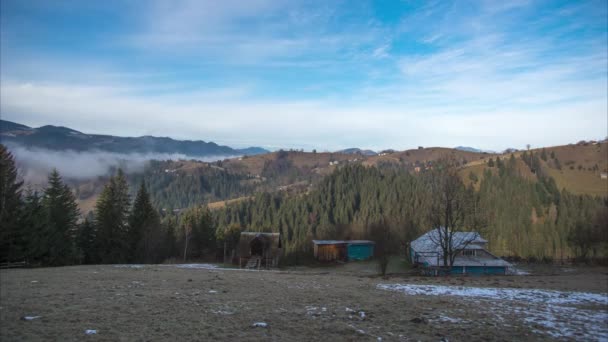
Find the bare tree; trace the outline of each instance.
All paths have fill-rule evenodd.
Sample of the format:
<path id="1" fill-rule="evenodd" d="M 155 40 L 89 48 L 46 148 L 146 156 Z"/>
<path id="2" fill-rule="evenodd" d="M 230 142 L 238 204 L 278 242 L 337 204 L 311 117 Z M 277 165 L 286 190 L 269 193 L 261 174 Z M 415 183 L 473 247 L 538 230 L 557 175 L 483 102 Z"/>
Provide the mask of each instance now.
<path id="1" fill-rule="evenodd" d="M 441 251 L 441 256 L 444 267 L 452 267 L 458 254 L 479 237 L 478 233 L 464 233 L 465 219 L 470 211 L 471 203 L 468 194 L 453 162 L 449 160 L 441 160 L 429 174 L 429 179 L 428 179 L 432 201 L 430 206 L 429 219 L 435 229 L 429 236 L 433 244 L 439 247 Z"/>
<path id="2" fill-rule="evenodd" d="M 389 263 L 389 255 L 391 251 L 391 245 L 392 239 L 390 231 L 391 231 L 390 226 L 385 218 L 381 220 L 381 221 L 370 226 L 371 237 L 375 243 L 374 252 L 377 261 L 380 268 L 381 275 L 384 276 L 386 275 L 386 271 Z"/>

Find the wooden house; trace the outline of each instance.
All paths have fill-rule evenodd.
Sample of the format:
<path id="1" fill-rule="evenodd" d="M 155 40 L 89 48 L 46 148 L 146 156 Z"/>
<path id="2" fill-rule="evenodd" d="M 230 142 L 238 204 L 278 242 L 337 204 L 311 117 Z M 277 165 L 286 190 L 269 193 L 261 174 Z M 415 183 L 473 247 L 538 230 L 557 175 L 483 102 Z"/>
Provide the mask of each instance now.
<path id="1" fill-rule="evenodd" d="M 314 250 L 314 257 L 320 261 L 341 261 L 364 260 L 373 258 L 375 242 L 367 240 L 313 240 Z"/>
<path id="2" fill-rule="evenodd" d="M 482 238 L 480 234 L 476 232 L 455 232 L 451 241 L 452 249 L 456 254 L 453 266 L 447 271 L 443 265 L 443 251 L 439 244 L 439 233 L 438 229 L 433 229 L 418 238 L 410 243 L 410 256 L 412 264 L 421 268 L 424 274 L 438 275 L 447 272 L 450 274 L 506 274 L 511 264 L 487 251 L 486 248 L 488 241 Z"/>
<path id="3" fill-rule="evenodd" d="M 242 232 L 240 236 L 238 247 L 239 265 L 241 267 L 254 268 L 266 268 L 277 267 L 282 251 L 282 243 L 280 233 L 246 232 Z"/>

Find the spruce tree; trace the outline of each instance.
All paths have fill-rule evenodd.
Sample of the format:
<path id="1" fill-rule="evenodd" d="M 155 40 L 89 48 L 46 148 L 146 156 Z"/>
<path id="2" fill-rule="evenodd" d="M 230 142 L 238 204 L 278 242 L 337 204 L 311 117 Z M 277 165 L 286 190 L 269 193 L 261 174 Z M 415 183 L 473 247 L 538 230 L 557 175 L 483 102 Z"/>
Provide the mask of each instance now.
<path id="1" fill-rule="evenodd" d="M 95 211 L 97 238 L 96 249 L 99 254 L 99 260 L 103 263 L 126 263 L 129 255 L 129 247 L 127 231 L 130 200 L 128 190 L 128 186 L 123 172 L 119 169 L 117 175 L 111 178 L 104 188 L 97 201 Z"/>
<path id="2" fill-rule="evenodd" d="M 44 263 L 50 265 L 66 265 L 75 262 L 77 257 L 76 244 L 76 238 L 78 229 L 77 222 L 80 214 L 75 199 L 74 195 L 71 190 L 62 180 L 57 170 L 53 170 L 48 179 L 48 187 L 45 189 L 42 201 L 46 216 L 47 234 L 47 252 L 43 260 Z"/>
<path id="3" fill-rule="evenodd" d="M 80 255 L 80 259 L 81 263 L 88 264 L 92 264 L 98 262 L 98 254 L 96 250 L 96 228 L 93 222 L 87 217 L 79 226 L 79 233 L 77 241 L 78 249 Z"/>
<path id="4" fill-rule="evenodd" d="M 131 253 L 130 258 L 130 262 L 159 262 L 162 248 L 162 239 L 160 222 L 160 218 L 154 207 L 152 206 L 148 192 L 144 182 L 142 181 L 134 202 L 129 221 L 129 226 L 128 241 Z"/>
<path id="5" fill-rule="evenodd" d="M 42 202 L 42 198 L 38 192 L 28 189 L 24 198 L 23 215 L 21 222 L 25 242 L 24 247 L 25 247 L 24 256 L 29 264 L 39 264 L 47 253 L 49 244 L 47 239 L 49 235 L 47 229 L 48 229 L 46 212 Z"/>
<path id="6" fill-rule="evenodd" d="M 20 261 L 23 257 L 23 239 L 19 224 L 19 220 L 21 213 L 21 189 L 23 182 L 18 180 L 14 157 L 3 144 L 0 144 L 0 262 Z"/>

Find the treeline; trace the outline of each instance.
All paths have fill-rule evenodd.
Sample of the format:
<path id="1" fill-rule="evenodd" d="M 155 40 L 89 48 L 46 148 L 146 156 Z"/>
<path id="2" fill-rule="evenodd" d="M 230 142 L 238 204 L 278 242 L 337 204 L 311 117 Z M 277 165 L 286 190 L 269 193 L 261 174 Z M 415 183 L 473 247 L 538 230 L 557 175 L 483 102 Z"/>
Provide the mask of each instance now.
<path id="1" fill-rule="evenodd" d="M 131 187 L 136 187 L 143 182 L 148 186 L 152 204 L 158 208 L 164 208 L 168 210 L 187 208 L 191 206 L 243 196 L 251 194 L 255 189 L 255 185 L 246 181 L 251 178 L 243 174 L 229 172 L 222 168 L 210 166 L 192 168 L 186 171 L 174 169 L 179 162 L 163 161 L 152 160 L 142 173 L 129 175 L 128 180 Z"/>
<path id="2" fill-rule="evenodd" d="M 393 251 L 402 247 L 433 226 L 433 204 L 437 202 L 431 191 L 440 164 L 417 176 L 395 167 L 380 168 L 357 166 L 345 166 L 324 179 L 311 194 L 294 196 L 264 193 L 256 195 L 253 199 L 228 206 L 215 214 L 218 230 L 226 229 L 235 226 L 254 231 L 270 231 L 283 233 L 286 254 L 296 256 L 310 254 L 312 247 L 311 239 L 368 238 L 373 235 L 372 228 L 382 222 L 390 227 Z M 606 256 L 608 252 L 607 220 L 608 206 L 606 199 L 572 194 L 564 190 L 559 191 L 553 179 L 543 174 L 539 167 L 535 171 L 539 181 L 527 180 L 518 173 L 515 156 L 498 161 L 486 171 L 481 180 L 476 177 L 470 186 L 459 185 L 464 207 L 462 226 L 479 231 L 490 240 L 490 249 L 500 255 L 539 258 Z M 536 167 L 536 155 L 525 155 L 527 165 L 532 168 Z M 474 185 L 478 185 L 479 191 L 474 190 Z"/>
<path id="3" fill-rule="evenodd" d="M 98 199 L 94 212 L 82 220 L 72 190 L 64 183 L 56 170 L 50 174 L 47 188 L 39 192 L 23 188 L 23 183 L 19 181 L 13 157 L 4 145 L 0 145 L 0 263 L 25 261 L 30 265 L 55 266 L 88 263 L 98 264 L 129 263 L 158 263 L 170 258 L 198 258 L 215 253 L 215 231 L 209 211 L 202 207 L 192 207 L 177 215 L 161 216 L 152 203 L 145 183 L 141 183 L 134 199 L 129 195 L 129 187 L 124 173 L 120 170 L 107 183 Z"/>
<path id="4" fill-rule="evenodd" d="M 240 231 L 281 232 L 287 262 L 296 262 L 312 255 L 312 239 L 375 239 L 379 232 L 391 237 L 385 248 L 393 253 L 403 252 L 408 243 L 440 222 L 441 194 L 436 191 L 441 176 L 454 169 L 447 163 L 436 163 L 419 174 L 412 174 L 396 166 L 365 167 L 360 165 L 344 165 L 324 179 L 309 193 L 262 192 L 256 194 L 252 199 L 231 204 L 220 210 L 210 212 L 195 194 L 183 203 L 190 207 L 175 215 L 172 211 L 158 211 L 152 192 L 162 194 L 167 187 L 160 177 L 140 177 L 135 193 L 130 191 L 129 181 L 120 169 L 107 181 L 92 213 L 83 218 L 78 211 L 72 191 L 55 171 L 49 175 L 48 187 L 40 192 L 24 189 L 18 178 L 12 154 L 0 144 L 0 262 L 26 261 L 34 265 L 62 265 L 86 263 L 157 263 L 169 259 L 217 259 L 225 246 L 229 253 L 237 244 Z M 490 249 L 498 255 L 541 258 L 590 257 L 604 257 L 608 255 L 608 201 L 604 198 L 575 195 L 557 188 L 552 178 L 545 175 L 536 155 L 525 154 L 523 161 L 537 175 L 538 181 L 526 179 L 519 174 L 516 157 L 495 160 L 480 177 L 470 174 L 471 183 L 466 187 L 459 177 L 452 177 L 456 207 L 453 211 L 460 227 L 481 232 L 489 241 Z M 227 185 L 214 188 L 218 195 L 246 189 Z M 280 173 L 290 168 L 279 163 L 266 168 Z M 178 197 L 180 192 L 187 192 L 187 183 L 171 191 Z M 163 165 L 159 164 L 155 169 L 164 175 Z M 231 179 L 224 184 L 237 184 L 239 180 Z M 206 181 L 198 178 L 198 186 Z"/>

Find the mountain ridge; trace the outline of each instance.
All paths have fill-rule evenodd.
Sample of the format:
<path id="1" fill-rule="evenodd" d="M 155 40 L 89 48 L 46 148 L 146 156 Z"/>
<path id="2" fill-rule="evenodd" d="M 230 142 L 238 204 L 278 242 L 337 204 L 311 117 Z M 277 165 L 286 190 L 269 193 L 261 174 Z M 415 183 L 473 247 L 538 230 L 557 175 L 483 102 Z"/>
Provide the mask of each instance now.
<path id="1" fill-rule="evenodd" d="M 97 150 L 101 151 L 119 153 L 148 153 L 181 154 L 190 157 L 228 156 L 265 154 L 271 152 L 261 147 L 250 147 L 239 149 L 201 140 L 179 140 L 168 137 L 143 136 L 135 137 L 124 137 L 101 134 L 88 134 L 63 126 L 46 125 L 36 128 L 5 120 L 0 120 L 0 141 L 19 144 L 29 148 L 40 148 L 58 151 L 71 150 L 80 152 Z"/>

